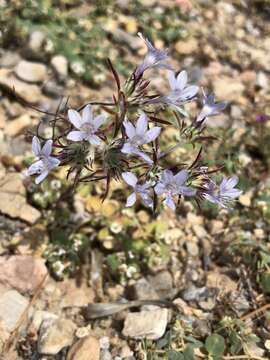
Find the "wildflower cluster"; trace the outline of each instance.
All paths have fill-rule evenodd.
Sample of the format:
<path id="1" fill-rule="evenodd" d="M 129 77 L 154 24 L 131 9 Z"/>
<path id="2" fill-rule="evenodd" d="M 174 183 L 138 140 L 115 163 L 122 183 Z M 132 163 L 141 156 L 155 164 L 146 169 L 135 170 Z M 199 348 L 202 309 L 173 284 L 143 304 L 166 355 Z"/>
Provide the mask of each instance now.
<path id="1" fill-rule="evenodd" d="M 138 65 L 127 80 L 123 84 L 109 59 L 108 63 L 117 85 L 117 93 L 112 96 L 113 102 L 91 102 L 76 110 L 67 108 L 65 112 L 57 112 L 51 121 L 52 129 L 52 139 L 45 139 L 37 132 L 32 141 L 33 151 L 38 160 L 28 168 L 29 175 L 37 174 L 36 183 L 43 181 L 50 172 L 59 166 L 67 166 L 67 177 L 73 177 L 74 186 L 82 182 L 92 182 L 105 179 L 106 187 L 104 198 L 107 194 L 112 179 L 123 181 L 133 189 L 127 199 L 126 206 L 132 206 L 139 197 L 145 205 L 155 210 L 162 203 L 175 211 L 181 197 L 191 197 L 198 203 L 203 200 L 225 207 L 241 193 L 236 187 L 238 181 L 237 177 L 224 178 L 219 186 L 210 176 L 221 169 L 221 167 L 210 169 L 203 163 L 201 143 L 210 138 L 203 134 L 206 128 L 206 121 L 209 117 L 217 115 L 226 108 L 226 103 L 216 103 L 214 95 L 202 93 L 202 107 L 198 115 L 192 118 L 185 110 L 185 104 L 196 99 L 200 87 L 188 84 L 188 78 L 186 70 L 176 74 L 168 63 L 168 51 L 156 49 L 149 40 L 139 33 L 147 48 L 147 53 L 142 63 Z M 169 92 L 165 93 L 150 93 L 150 81 L 143 76 L 152 68 L 164 68 L 167 72 Z M 181 163 L 170 164 L 167 157 L 185 142 L 192 144 L 194 148 L 200 144 L 199 151 L 191 164 Z M 165 129 L 173 125 L 178 130 L 179 138 L 173 147 L 167 147 L 162 135 Z M 98 114 L 97 106 L 104 111 Z"/>

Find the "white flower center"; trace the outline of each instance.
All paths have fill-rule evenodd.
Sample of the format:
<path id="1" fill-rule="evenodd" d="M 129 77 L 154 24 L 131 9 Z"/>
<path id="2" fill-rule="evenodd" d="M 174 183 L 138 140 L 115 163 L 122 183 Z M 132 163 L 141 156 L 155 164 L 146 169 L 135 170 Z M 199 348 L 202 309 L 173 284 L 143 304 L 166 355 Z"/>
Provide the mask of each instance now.
<path id="1" fill-rule="evenodd" d="M 83 133 L 84 132 L 89 135 L 93 134 L 95 130 L 92 124 L 88 123 L 84 123 L 81 127 L 80 129 Z"/>
<path id="2" fill-rule="evenodd" d="M 143 135 L 135 135 L 130 141 L 131 144 L 135 146 L 139 146 L 144 144 L 145 143 L 145 139 Z"/>

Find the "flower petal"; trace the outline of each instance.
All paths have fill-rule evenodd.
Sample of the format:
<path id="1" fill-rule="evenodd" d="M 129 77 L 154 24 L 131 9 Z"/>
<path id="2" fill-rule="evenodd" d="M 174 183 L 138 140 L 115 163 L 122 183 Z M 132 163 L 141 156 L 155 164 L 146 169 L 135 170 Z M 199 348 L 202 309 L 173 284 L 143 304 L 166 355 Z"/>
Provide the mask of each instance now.
<path id="1" fill-rule="evenodd" d="M 84 139 L 85 137 L 85 135 L 80 131 L 72 131 L 67 135 L 67 139 L 73 141 L 80 141 Z"/>
<path id="2" fill-rule="evenodd" d="M 52 147 L 53 141 L 51 140 L 47 140 L 41 150 L 41 155 L 46 156 L 44 157 L 49 157 L 52 151 Z"/>
<path id="3" fill-rule="evenodd" d="M 134 191 L 132 194 L 128 196 L 126 204 L 126 207 L 129 207 L 134 205 L 136 201 L 136 194 Z"/>
<path id="4" fill-rule="evenodd" d="M 233 199 L 237 198 L 242 192 L 241 190 L 237 189 L 233 189 L 229 190 L 222 194 L 222 196 L 227 197 Z"/>
<path id="5" fill-rule="evenodd" d="M 146 132 L 146 136 L 147 142 L 149 142 L 153 141 L 159 136 L 161 129 L 160 127 L 153 127 L 153 128 L 149 130 Z"/>
<path id="6" fill-rule="evenodd" d="M 165 205 L 172 209 L 173 210 L 177 209 L 176 208 L 176 206 L 173 199 L 170 195 L 167 195 L 165 201 L 164 200 Z"/>
<path id="7" fill-rule="evenodd" d="M 82 124 L 85 123 L 91 123 L 93 118 L 92 110 L 92 106 L 89 104 L 85 106 L 82 112 L 81 122 Z"/>
<path id="8" fill-rule="evenodd" d="M 196 194 L 196 190 L 191 188 L 192 187 L 182 186 L 179 189 L 179 193 L 185 196 L 194 196 Z"/>
<path id="9" fill-rule="evenodd" d="M 132 145 L 128 142 L 126 142 L 121 149 L 121 152 L 124 153 L 128 154 L 132 154 L 137 151 L 137 148 Z"/>
<path id="10" fill-rule="evenodd" d="M 151 158 L 143 152 L 141 151 L 137 151 L 133 153 L 139 156 L 146 162 L 150 165 L 154 163 L 153 162 Z"/>
<path id="11" fill-rule="evenodd" d="M 177 90 L 183 90 L 185 87 L 187 83 L 188 75 L 187 77 L 187 72 L 184 70 L 180 72 L 177 77 Z"/>
<path id="12" fill-rule="evenodd" d="M 86 139 L 90 144 L 95 145 L 99 145 L 101 141 L 99 137 L 95 135 L 91 135 Z"/>
<path id="13" fill-rule="evenodd" d="M 52 169 L 59 166 L 61 162 L 60 160 L 54 157 L 49 157 L 48 160 L 49 164 L 49 168 Z"/>
<path id="14" fill-rule="evenodd" d="M 82 125 L 82 119 L 79 113 L 76 111 L 72 109 L 69 109 L 68 112 L 68 116 L 69 120 L 73 125 L 75 128 L 80 129 Z"/>
<path id="15" fill-rule="evenodd" d="M 43 161 L 41 160 L 40 160 L 36 162 L 31 165 L 30 166 L 27 171 L 28 173 L 28 175 L 33 175 L 39 173 L 41 173 L 44 167 Z"/>
<path id="16" fill-rule="evenodd" d="M 101 114 L 97 116 L 96 116 L 93 121 L 94 129 L 96 130 L 105 122 L 106 118 L 105 114 Z"/>
<path id="17" fill-rule="evenodd" d="M 38 184 L 44 180 L 48 175 L 49 174 L 48 170 L 46 170 L 42 171 L 42 173 L 35 179 L 35 183 Z"/>
<path id="18" fill-rule="evenodd" d="M 136 134 L 136 132 L 135 128 L 131 122 L 125 121 L 123 124 L 125 128 L 126 133 L 129 139 L 133 138 Z"/>
<path id="19" fill-rule="evenodd" d="M 200 87 L 193 85 L 191 86 L 190 86 L 181 91 L 181 92 L 177 98 L 177 101 L 186 101 L 192 99 L 197 93 Z"/>
<path id="20" fill-rule="evenodd" d="M 180 171 L 174 176 L 175 183 L 176 181 L 177 186 L 182 186 L 184 184 L 188 177 L 188 171 L 184 169 Z"/>
<path id="21" fill-rule="evenodd" d="M 165 188 L 164 184 L 160 182 L 161 183 L 159 183 L 155 186 L 154 190 L 158 196 L 159 195 L 160 195 L 164 193 L 165 192 Z"/>
<path id="22" fill-rule="evenodd" d="M 34 154 L 38 157 L 39 157 L 41 150 L 41 146 L 39 138 L 36 136 L 34 136 L 32 140 L 32 150 Z"/>
<path id="23" fill-rule="evenodd" d="M 153 201 L 147 193 L 143 193 L 145 194 L 140 194 L 144 204 L 147 206 L 152 208 L 153 206 Z"/>
<path id="24" fill-rule="evenodd" d="M 162 172 L 161 179 L 164 184 L 164 185 L 173 183 L 174 181 L 174 176 L 172 172 L 173 171 L 171 171 L 167 169 Z"/>
<path id="25" fill-rule="evenodd" d="M 234 177 L 226 178 L 224 177 L 220 185 L 220 190 L 221 192 L 226 191 L 235 187 L 237 184 L 239 180 L 237 176 L 232 176 Z"/>
<path id="26" fill-rule="evenodd" d="M 146 114 L 142 112 L 142 113 L 139 118 L 136 125 L 136 134 L 140 135 L 144 135 L 146 133 L 148 124 L 148 120 Z"/>
<path id="27" fill-rule="evenodd" d="M 174 91 L 176 89 L 177 85 L 177 81 L 175 77 L 174 71 L 168 70 L 167 72 L 167 76 L 171 90 Z"/>
<path id="28" fill-rule="evenodd" d="M 122 176 L 125 182 L 129 185 L 133 187 L 135 187 L 138 181 L 137 177 L 132 173 L 130 172 L 125 172 L 121 174 L 123 175 Z"/>

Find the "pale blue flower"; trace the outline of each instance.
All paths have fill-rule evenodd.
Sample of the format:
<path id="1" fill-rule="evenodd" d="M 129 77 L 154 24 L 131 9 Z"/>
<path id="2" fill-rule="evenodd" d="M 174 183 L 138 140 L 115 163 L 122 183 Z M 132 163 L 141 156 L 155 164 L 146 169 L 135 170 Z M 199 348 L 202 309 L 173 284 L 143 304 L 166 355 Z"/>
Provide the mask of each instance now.
<path id="1" fill-rule="evenodd" d="M 235 188 L 239 180 L 237 176 L 232 176 L 234 177 L 227 178 L 223 178 L 223 179 L 219 187 L 215 184 L 215 182 L 211 180 L 208 184 L 206 189 L 203 193 L 204 198 L 209 201 L 218 205 L 224 208 L 228 207 L 228 205 L 242 193 L 242 191 L 238 189 Z"/>
<path id="2" fill-rule="evenodd" d="M 200 87 L 193 85 L 187 86 L 188 77 L 186 71 L 181 71 L 176 77 L 173 71 L 168 70 L 167 75 L 170 87 L 170 91 L 168 95 L 155 97 L 157 98 L 147 100 L 147 104 L 165 104 L 170 106 L 176 110 L 180 112 L 185 116 L 188 116 L 184 109 L 180 107 L 180 105 L 194 98 L 198 91 Z"/>
<path id="3" fill-rule="evenodd" d="M 177 208 L 174 199 L 174 195 L 193 196 L 196 194 L 196 190 L 192 189 L 192 188 L 185 185 L 188 178 L 189 174 L 187 170 L 183 170 L 179 171 L 176 175 L 173 175 L 172 171 L 168 170 L 164 170 L 161 175 L 160 183 L 159 181 L 154 189 L 157 195 L 165 194 L 165 198 L 164 203 L 173 210 Z"/>
<path id="4" fill-rule="evenodd" d="M 142 199 L 146 206 L 153 207 L 153 202 L 149 195 L 149 189 L 151 185 L 148 181 L 144 184 L 138 184 L 138 179 L 135 175 L 130 172 L 126 172 L 121 174 L 125 182 L 132 187 L 134 191 L 129 195 L 127 199 L 126 206 L 129 207 L 134 205 L 136 201 L 137 195 L 139 195 Z"/>
<path id="5" fill-rule="evenodd" d="M 169 71 L 168 70 L 167 75 L 171 90 L 168 96 L 166 97 L 173 103 L 180 102 L 184 102 L 189 100 L 193 98 L 197 93 L 199 89 L 199 87 L 194 85 L 187 86 L 188 79 L 187 72 L 183 69 L 176 77 L 173 71 Z"/>
<path id="6" fill-rule="evenodd" d="M 203 95 L 203 107 L 201 111 L 197 117 L 196 122 L 202 122 L 208 117 L 217 115 L 226 108 L 227 104 L 228 103 L 223 102 L 217 103 L 215 102 L 215 98 L 213 94 L 208 95 L 204 94 Z"/>
<path id="7" fill-rule="evenodd" d="M 147 69 L 154 68 L 154 67 L 172 69 L 169 65 L 164 63 L 168 58 L 168 50 L 166 49 L 162 49 L 160 50 L 155 48 L 150 41 L 146 38 L 145 38 L 139 31 L 138 36 L 144 41 L 148 51 L 143 61 L 137 68 L 135 72 L 135 74 L 136 78 L 140 78 Z"/>
<path id="8" fill-rule="evenodd" d="M 32 150 L 35 155 L 39 158 L 39 160 L 31 165 L 28 169 L 28 174 L 30 175 L 39 174 L 39 176 L 35 179 L 35 183 L 38 184 L 44 180 L 48 175 L 51 170 L 55 168 L 60 165 L 60 160 L 54 157 L 50 156 L 52 151 L 52 147 L 53 141 L 51 140 L 47 140 L 44 145 L 45 146 L 41 147 L 40 140 L 35 135 L 32 140 Z"/>
<path id="9" fill-rule="evenodd" d="M 148 155 L 147 155 L 142 151 L 138 148 L 143 145 L 153 141 L 159 136 L 161 129 L 160 127 L 154 127 L 148 130 L 148 120 L 146 114 L 142 113 L 139 118 L 135 127 L 131 122 L 127 121 L 123 122 L 128 139 L 124 144 L 121 150 L 122 153 L 133 155 L 137 155 L 144 159 L 144 160 L 150 164 L 153 162 Z"/>
<path id="10" fill-rule="evenodd" d="M 76 111 L 72 109 L 68 110 L 68 116 L 69 120 L 73 125 L 78 130 L 72 131 L 67 135 L 67 139 L 73 141 L 80 141 L 84 140 L 88 141 L 91 145 L 99 145 L 101 140 L 96 134 L 100 126 L 105 122 L 106 118 L 104 114 L 99 115 L 94 118 L 93 116 L 92 109 L 91 105 L 88 105 L 83 109 L 82 116 Z"/>

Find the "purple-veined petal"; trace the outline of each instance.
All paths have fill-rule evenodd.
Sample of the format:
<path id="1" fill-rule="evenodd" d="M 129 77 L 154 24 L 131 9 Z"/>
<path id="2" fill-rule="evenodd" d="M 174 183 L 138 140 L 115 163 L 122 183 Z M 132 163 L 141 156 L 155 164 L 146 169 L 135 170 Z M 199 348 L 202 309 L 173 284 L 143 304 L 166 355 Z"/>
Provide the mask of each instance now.
<path id="1" fill-rule="evenodd" d="M 136 134 L 136 132 L 135 128 L 131 122 L 125 121 L 123 124 L 125 128 L 126 133 L 129 139 L 133 138 Z"/>
<path id="2" fill-rule="evenodd" d="M 49 157 L 48 160 L 49 168 L 52 169 L 59 166 L 61 162 L 60 160 L 54 157 Z"/>
<path id="3" fill-rule="evenodd" d="M 175 202 L 174 202 L 173 198 L 169 195 L 167 195 L 164 201 L 165 205 L 172 209 L 173 210 L 177 209 L 176 208 Z"/>
<path id="4" fill-rule="evenodd" d="M 238 197 L 239 197 L 239 196 L 242 192 L 241 190 L 235 189 L 231 189 L 227 191 L 223 193 L 222 192 L 222 196 L 234 199 Z"/>
<path id="5" fill-rule="evenodd" d="M 234 176 L 230 178 L 223 178 L 223 179 L 220 185 L 220 191 L 223 192 L 221 191 L 226 191 L 235 187 L 237 184 L 239 180 L 237 176 Z"/>
<path id="6" fill-rule="evenodd" d="M 212 195 L 207 193 L 204 193 L 203 195 L 205 199 L 212 203 L 217 204 L 221 203 L 220 202 L 218 198 L 218 197 Z"/>
<path id="7" fill-rule="evenodd" d="M 199 87 L 194 85 L 192 85 L 181 91 L 181 92 L 177 98 L 177 101 L 186 101 L 192 99 L 197 93 L 199 89 Z"/>
<path id="8" fill-rule="evenodd" d="M 81 122 L 82 124 L 85 123 L 91 123 L 93 118 L 92 110 L 92 106 L 89 104 L 85 106 L 82 112 Z"/>
<path id="9" fill-rule="evenodd" d="M 146 38 L 145 38 L 141 32 L 138 32 L 137 34 L 145 43 L 148 49 L 148 50 L 152 51 L 155 50 L 155 49 L 151 42 Z"/>
<path id="10" fill-rule="evenodd" d="M 137 151 L 133 153 L 139 156 L 146 162 L 150 165 L 154 163 L 153 162 L 151 158 L 143 152 L 141 151 Z"/>
<path id="11" fill-rule="evenodd" d="M 204 106 L 199 114 L 196 119 L 196 122 L 200 122 L 204 120 L 209 116 L 211 116 L 212 109 L 209 106 L 205 105 Z"/>
<path id="12" fill-rule="evenodd" d="M 85 135 L 80 131 L 72 131 L 67 135 L 67 139 L 73 141 L 80 141 L 84 139 L 85 137 Z"/>
<path id="13" fill-rule="evenodd" d="M 219 102 L 221 103 L 216 103 L 214 106 L 215 112 L 218 113 L 219 113 L 225 109 L 227 105 L 227 102 Z"/>
<path id="14" fill-rule="evenodd" d="M 137 177 L 132 173 L 130 172 L 125 172 L 121 174 L 123 175 L 122 176 L 125 182 L 129 185 L 133 187 L 135 187 L 138 181 Z"/>
<path id="15" fill-rule="evenodd" d="M 46 156 L 44 157 L 49 157 L 52 151 L 52 147 L 53 141 L 51 140 L 47 140 L 41 150 L 41 155 Z"/>
<path id="16" fill-rule="evenodd" d="M 147 143 L 153 141 L 159 136 L 161 129 L 160 127 L 153 127 L 153 128 L 147 131 L 146 134 Z"/>
<path id="17" fill-rule="evenodd" d="M 154 187 L 154 191 L 155 191 L 157 195 L 160 195 L 164 193 L 165 192 L 165 188 L 164 184 L 160 182 L 161 183 L 159 183 Z"/>
<path id="18" fill-rule="evenodd" d="M 44 169 L 39 176 L 35 179 L 35 183 L 38 184 L 44 180 L 48 175 L 49 173 L 47 169 Z"/>
<path id="19" fill-rule="evenodd" d="M 175 76 L 174 71 L 168 70 L 167 72 L 167 76 L 171 90 L 174 91 L 176 89 L 177 83 Z"/>
<path id="20" fill-rule="evenodd" d="M 184 70 L 180 72 L 177 77 L 177 90 L 180 89 L 178 90 L 183 90 L 185 87 L 187 83 L 188 75 L 187 77 L 187 72 Z"/>
<path id="21" fill-rule="evenodd" d="M 164 184 L 170 184 L 174 182 L 174 176 L 172 172 L 173 171 L 171 171 L 167 169 L 162 172 L 161 179 Z"/>
<path id="22" fill-rule="evenodd" d="M 139 135 L 144 135 L 146 133 L 148 124 L 148 120 L 146 114 L 144 113 L 142 113 L 139 118 L 136 125 L 136 133 Z"/>
<path id="23" fill-rule="evenodd" d="M 37 136 L 34 136 L 32 140 L 32 150 L 34 154 L 38 157 L 40 156 L 41 148 L 40 140 L 39 140 Z"/>
<path id="24" fill-rule="evenodd" d="M 141 194 L 140 194 L 144 204 L 147 206 L 152 208 L 153 206 L 153 201 L 148 194 L 144 193 L 143 195 Z"/>
<path id="25" fill-rule="evenodd" d="M 130 207 L 134 205 L 136 201 L 136 193 L 134 192 L 128 196 L 126 204 L 126 207 Z"/>
<path id="26" fill-rule="evenodd" d="M 41 173 L 44 167 L 43 161 L 41 160 L 40 160 L 36 162 L 31 165 L 30 166 L 27 171 L 28 173 L 28 175 L 33 175 L 39 173 Z"/>
<path id="27" fill-rule="evenodd" d="M 183 186 L 179 187 L 179 190 L 180 194 L 184 195 L 185 196 L 194 196 L 196 194 L 196 190 L 186 186 Z"/>
<path id="28" fill-rule="evenodd" d="M 177 186 L 182 186 L 184 184 L 188 177 L 188 171 L 184 169 L 180 171 L 174 176 L 175 183 L 176 181 Z"/>
<path id="29" fill-rule="evenodd" d="M 94 129 L 96 130 L 102 125 L 103 125 L 106 119 L 106 118 L 105 114 L 101 114 L 97 116 L 96 116 L 93 121 Z"/>
<path id="30" fill-rule="evenodd" d="M 82 119 L 80 115 L 76 110 L 70 109 L 68 111 L 68 116 L 69 120 L 73 125 L 75 128 L 80 129 L 82 125 L 83 124 Z"/>
<path id="31" fill-rule="evenodd" d="M 121 149 L 121 152 L 124 153 L 128 154 L 132 154 L 137 151 L 137 148 L 132 145 L 128 142 L 126 142 Z"/>
<path id="32" fill-rule="evenodd" d="M 101 141 L 99 137 L 95 135 L 90 135 L 90 136 L 85 139 L 91 144 L 94 145 L 99 145 Z"/>

